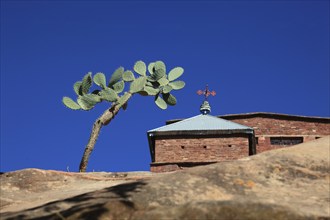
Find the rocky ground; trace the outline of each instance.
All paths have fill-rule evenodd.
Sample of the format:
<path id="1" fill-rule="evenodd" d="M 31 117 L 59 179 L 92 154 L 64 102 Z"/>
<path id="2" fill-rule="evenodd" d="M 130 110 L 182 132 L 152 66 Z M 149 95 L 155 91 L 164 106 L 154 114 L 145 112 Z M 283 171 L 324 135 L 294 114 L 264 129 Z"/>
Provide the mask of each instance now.
<path id="1" fill-rule="evenodd" d="M 292 147 L 267 152 L 240 160 L 220 163 L 164 174 L 152 174 L 148 172 L 118 173 L 75 173 L 29 169 L 1 174 L 0 178 L 1 184 L 0 219 L 131 219 L 153 219 L 199 219 L 261 219 L 330 219 L 330 137 L 320 139 Z"/>

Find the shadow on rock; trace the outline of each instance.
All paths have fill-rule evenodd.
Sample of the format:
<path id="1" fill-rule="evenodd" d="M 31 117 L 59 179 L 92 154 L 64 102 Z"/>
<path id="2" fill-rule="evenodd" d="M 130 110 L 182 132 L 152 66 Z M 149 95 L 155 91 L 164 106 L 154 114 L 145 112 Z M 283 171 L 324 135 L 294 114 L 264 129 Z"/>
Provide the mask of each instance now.
<path id="1" fill-rule="evenodd" d="M 135 209 L 134 204 L 131 200 L 130 195 L 135 192 L 139 192 L 142 186 L 147 184 L 143 181 L 138 181 L 136 182 L 128 183 L 111 187 L 77 196 L 67 199 L 53 202 L 34 208 L 15 213 L 11 213 L 9 212 L 1 214 L 1 219 L 5 220 L 39 219 L 48 219 L 52 220 L 63 219 L 80 219 L 84 220 L 91 219 L 98 219 L 102 216 L 109 213 L 111 210 L 111 215 L 116 214 L 117 212 L 130 214 Z"/>

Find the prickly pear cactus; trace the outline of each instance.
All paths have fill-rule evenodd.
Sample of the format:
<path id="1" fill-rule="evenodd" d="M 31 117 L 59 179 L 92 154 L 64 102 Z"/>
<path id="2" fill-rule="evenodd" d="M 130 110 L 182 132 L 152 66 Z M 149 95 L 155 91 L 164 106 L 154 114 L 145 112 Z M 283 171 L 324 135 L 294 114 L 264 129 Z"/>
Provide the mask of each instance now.
<path id="1" fill-rule="evenodd" d="M 77 97 L 76 101 L 75 101 L 68 97 L 63 97 L 62 101 L 65 106 L 73 110 L 90 110 L 94 108 L 96 104 L 104 101 L 119 105 L 124 108 L 126 108 L 129 97 L 133 94 L 139 94 L 145 96 L 154 96 L 156 105 L 162 109 L 166 109 L 168 105 L 175 105 L 177 102 L 176 98 L 170 93 L 174 90 L 182 89 L 186 84 L 182 81 L 174 81 L 177 79 L 183 74 L 184 70 L 180 67 L 174 67 L 167 75 L 166 70 L 166 65 L 161 61 L 151 62 L 148 66 L 142 61 L 137 61 L 133 67 L 134 71 L 128 70 L 125 71 L 123 67 L 120 67 L 114 71 L 109 80 L 108 85 L 106 82 L 106 77 L 103 73 L 99 72 L 92 77 L 92 73 L 90 72 L 85 75 L 82 80 L 75 83 L 73 87 Z M 98 88 L 90 92 L 93 85 L 93 81 Z M 128 91 L 124 91 L 125 87 L 130 89 Z M 130 84 L 129 86 L 125 86 L 126 82 Z"/>
<path id="2" fill-rule="evenodd" d="M 73 110 L 92 110 L 99 102 L 107 102 L 111 103 L 111 107 L 100 116 L 95 122 L 87 145 L 84 152 L 79 168 L 79 172 L 86 172 L 87 164 L 90 156 L 100 132 L 101 127 L 110 123 L 110 122 L 118 112 L 121 109 L 125 110 L 128 105 L 128 101 L 135 93 L 144 96 L 154 96 L 154 101 L 157 106 L 162 109 L 166 109 L 170 105 L 174 106 L 177 102 L 177 99 L 170 93 L 174 90 L 182 89 L 186 84 L 182 81 L 174 81 L 183 74 L 183 68 L 179 67 L 174 67 L 167 76 L 165 63 L 161 61 L 151 62 L 148 66 L 142 61 L 137 61 L 133 67 L 134 72 L 130 70 L 126 70 L 122 67 L 120 67 L 114 71 L 110 78 L 108 83 L 105 75 L 100 72 L 96 73 L 93 77 L 91 72 L 87 73 L 82 79 L 81 81 L 77 81 L 73 86 L 74 91 L 77 96 L 76 101 L 68 97 L 63 97 L 62 101 L 65 106 Z M 91 91 L 93 85 L 93 81 L 98 88 Z M 126 83 L 131 85 L 125 86 Z M 128 90 L 124 91 L 126 87 Z"/>

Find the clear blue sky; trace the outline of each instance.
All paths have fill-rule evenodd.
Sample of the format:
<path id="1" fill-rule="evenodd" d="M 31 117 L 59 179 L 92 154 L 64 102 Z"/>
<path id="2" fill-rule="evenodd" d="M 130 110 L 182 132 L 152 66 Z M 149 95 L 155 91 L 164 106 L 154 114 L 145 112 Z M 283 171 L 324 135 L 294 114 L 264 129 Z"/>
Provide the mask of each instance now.
<path id="1" fill-rule="evenodd" d="M 91 111 L 73 111 L 64 107 L 61 101 L 63 96 L 75 97 L 72 85 L 88 72 L 103 72 L 109 76 L 119 65 L 131 70 L 136 60 L 148 62 L 163 60 L 169 68 L 180 66 L 184 68 L 186 73 L 180 78 L 186 82 L 186 88 L 173 94 L 178 98 L 178 105 L 163 111 L 155 105 L 152 97 L 133 96 L 126 111 L 121 111 L 109 125 L 103 128 L 89 163 L 88 171 L 122 171 L 149 170 L 150 157 L 146 131 L 163 125 L 167 119 L 191 117 L 198 114 L 202 98 L 195 93 L 207 83 L 218 95 L 210 100 L 213 115 L 253 112 L 271 112 L 300 115 L 329 117 L 329 1 L 162 1 L 1 1 L 1 172 L 27 168 L 35 168 L 78 171 L 78 166 L 95 119 L 107 108 L 107 104 L 101 104 Z"/>

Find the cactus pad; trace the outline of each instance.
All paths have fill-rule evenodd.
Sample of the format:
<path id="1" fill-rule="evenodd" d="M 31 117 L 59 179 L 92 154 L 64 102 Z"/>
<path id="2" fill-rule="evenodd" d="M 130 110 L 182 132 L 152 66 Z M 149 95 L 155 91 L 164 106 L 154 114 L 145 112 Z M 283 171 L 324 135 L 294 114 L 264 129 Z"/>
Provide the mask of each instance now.
<path id="1" fill-rule="evenodd" d="M 169 85 L 167 85 L 163 87 L 162 93 L 166 94 L 167 93 L 171 92 L 173 88 Z"/>
<path id="2" fill-rule="evenodd" d="M 181 81 L 176 81 L 174 82 L 170 82 L 169 84 L 174 90 L 178 90 L 183 88 L 185 86 L 185 82 Z"/>
<path id="3" fill-rule="evenodd" d="M 91 93 L 89 94 L 85 94 L 83 97 L 90 102 L 92 102 L 96 104 L 97 103 L 102 101 L 101 97 L 100 96 L 96 94 Z"/>
<path id="4" fill-rule="evenodd" d="M 106 78 L 104 74 L 100 72 L 96 74 L 93 79 L 95 83 L 96 84 L 104 89 L 106 86 Z"/>
<path id="5" fill-rule="evenodd" d="M 137 61 L 134 66 L 134 71 L 140 75 L 142 76 L 146 76 L 146 64 L 142 61 Z"/>
<path id="6" fill-rule="evenodd" d="M 155 62 L 154 68 L 154 72 L 152 76 L 153 79 L 157 81 L 162 78 L 166 75 L 166 69 L 165 65 L 162 61 L 159 61 Z"/>
<path id="7" fill-rule="evenodd" d="M 108 87 L 111 87 L 116 83 L 122 79 L 122 76 L 124 72 L 124 68 L 123 67 L 119 67 L 119 68 L 115 70 L 115 71 L 112 75 L 108 84 Z"/>
<path id="8" fill-rule="evenodd" d="M 74 87 L 74 89 L 75 93 L 79 96 L 79 95 L 83 95 L 81 89 L 82 82 L 80 81 L 79 81 L 75 83 L 73 87 Z"/>
<path id="9" fill-rule="evenodd" d="M 62 101 L 65 106 L 73 110 L 77 110 L 81 109 L 80 105 L 78 104 L 70 98 L 68 97 L 63 97 Z"/>
<path id="10" fill-rule="evenodd" d="M 165 74 L 166 72 L 166 64 L 165 66 L 164 62 L 160 61 L 156 61 L 154 67 L 155 71 L 162 70 Z"/>
<path id="11" fill-rule="evenodd" d="M 134 75 L 132 71 L 125 71 L 123 74 L 123 80 L 127 82 L 131 82 L 131 81 L 135 80 L 135 79 Z"/>
<path id="12" fill-rule="evenodd" d="M 173 81 L 180 77 L 183 74 L 184 70 L 184 69 L 180 67 L 175 67 L 177 68 L 174 68 L 170 71 L 168 75 L 168 79 L 169 81 Z"/>
<path id="13" fill-rule="evenodd" d="M 86 96 L 82 96 L 78 97 L 77 101 L 80 106 L 83 110 L 89 110 L 93 108 L 97 102 L 90 97 Z"/>
<path id="14" fill-rule="evenodd" d="M 155 97 L 155 102 L 158 107 L 164 110 L 167 108 L 167 105 L 165 101 L 158 95 L 156 96 Z"/>
<path id="15" fill-rule="evenodd" d="M 165 77 L 162 78 L 157 81 L 158 82 L 160 86 L 164 86 L 168 84 L 169 82 L 169 80 Z"/>
<path id="16" fill-rule="evenodd" d="M 118 82 L 113 85 L 113 88 L 116 93 L 120 93 L 124 90 L 125 84 L 123 80 L 122 80 Z"/>
<path id="17" fill-rule="evenodd" d="M 117 94 L 114 90 L 110 88 L 106 88 L 106 89 L 100 91 L 99 94 L 102 100 L 107 100 L 105 101 L 113 102 L 117 100 L 118 99 L 118 95 Z"/>
<path id="18" fill-rule="evenodd" d="M 155 63 L 154 62 L 150 62 L 152 63 L 149 63 L 148 68 L 149 73 L 152 75 L 154 74 L 154 67 Z"/>
<path id="19" fill-rule="evenodd" d="M 130 86 L 130 92 L 132 93 L 136 93 L 143 90 L 144 87 L 146 83 L 147 79 L 145 76 L 142 76 L 138 78 L 133 81 Z"/>
<path id="20" fill-rule="evenodd" d="M 155 89 L 155 88 L 149 86 L 145 86 L 144 89 L 144 91 L 148 93 L 149 96 L 153 96 L 158 94 L 160 91 L 159 89 Z"/>
<path id="21" fill-rule="evenodd" d="M 177 101 L 175 97 L 172 95 L 168 93 L 167 94 L 163 94 L 163 97 L 166 103 L 173 106 L 176 105 Z"/>
<path id="22" fill-rule="evenodd" d="M 92 85 L 92 81 L 91 72 L 90 72 L 88 73 L 87 73 L 84 77 L 82 81 L 81 88 L 81 90 L 82 94 L 86 94 L 88 93 L 90 88 Z"/>

